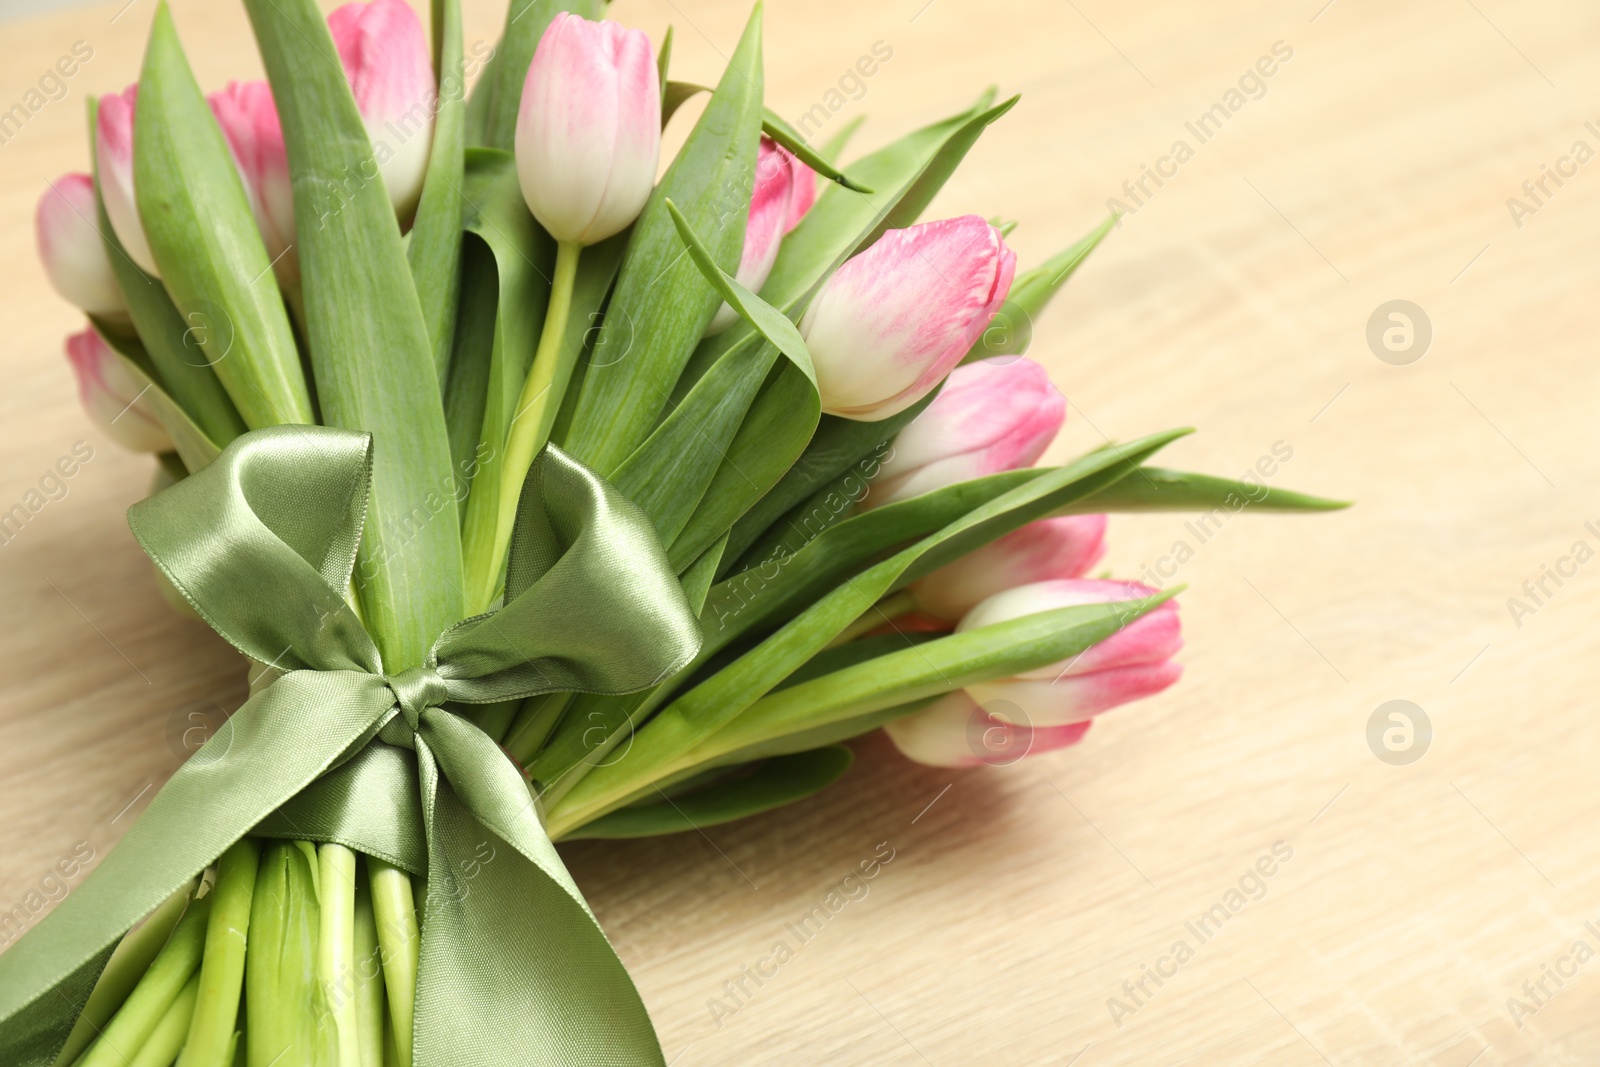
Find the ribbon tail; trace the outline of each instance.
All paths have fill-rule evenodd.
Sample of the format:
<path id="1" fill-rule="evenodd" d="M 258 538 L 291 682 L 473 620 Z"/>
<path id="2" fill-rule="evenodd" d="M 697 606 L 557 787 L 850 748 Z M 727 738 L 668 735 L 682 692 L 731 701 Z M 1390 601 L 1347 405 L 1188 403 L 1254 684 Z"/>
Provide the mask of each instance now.
<path id="1" fill-rule="evenodd" d="M 115 945 L 130 928 L 268 815 L 315 779 L 394 704 L 382 679 L 353 672 L 301 672 L 290 673 L 249 700 L 162 788 L 133 827 L 90 876 L 31 931 L 0 957 L 0 1063 L 27 1067 L 52 1063 Z"/>
<path id="2" fill-rule="evenodd" d="M 528 788 L 497 746 L 472 724 L 437 708 L 423 716 L 416 744 L 430 861 L 416 1006 L 415 1063 L 419 1067 L 464 1063 L 549 1065 L 664 1065 L 664 1058 L 642 999 L 544 832 Z"/>

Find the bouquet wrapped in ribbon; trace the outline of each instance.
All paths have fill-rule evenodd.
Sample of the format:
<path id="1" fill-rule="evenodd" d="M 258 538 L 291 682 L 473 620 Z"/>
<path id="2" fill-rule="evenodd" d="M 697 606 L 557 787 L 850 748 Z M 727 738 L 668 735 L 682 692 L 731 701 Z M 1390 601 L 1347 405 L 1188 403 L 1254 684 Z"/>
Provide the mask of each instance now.
<path id="1" fill-rule="evenodd" d="M 132 508 L 129 523 L 175 603 L 196 613 L 250 661 L 251 697 L 175 775 L 97 871 L 0 960 L 0 1060 L 8 1064 L 285 1065 L 661 1063 L 649 1015 L 554 849 L 556 839 L 671 834 L 768 810 L 825 789 L 850 765 L 849 739 L 883 727 L 909 758 L 947 766 L 997 764 L 1080 741 L 1095 714 L 1173 684 L 1181 636 L 1172 592 L 1086 575 L 1101 555 L 1108 511 L 1326 509 L 1333 501 L 1148 465 L 1182 430 L 1103 447 L 1061 467 L 1032 467 L 1062 424 L 1066 404 L 1025 350 L 1035 317 L 1112 225 L 1021 274 L 998 226 L 976 217 L 919 219 L 982 130 L 1013 106 L 991 99 L 839 167 L 846 133 L 815 146 L 763 105 L 759 6 L 715 88 L 668 80 L 670 44 L 602 20 L 598 1 L 514 0 L 498 47 L 466 59 L 455 0 L 434 0 L 431 38 L 401 0 L 348 4 L 324 19 L 312 0 L 244 0 L 269 78 L 203 94 L 164 6 L 157 10 L 139 83 L 92 108 L 93 172 L 55 181 L 38 209 L 40 251 L 52 281 L 91 321 L 67 346 L 88 409 L 120 443 L 159 455 L 158 493 Z M 662 126 L 698 93 L 706 106 L 659 179 Z"/>

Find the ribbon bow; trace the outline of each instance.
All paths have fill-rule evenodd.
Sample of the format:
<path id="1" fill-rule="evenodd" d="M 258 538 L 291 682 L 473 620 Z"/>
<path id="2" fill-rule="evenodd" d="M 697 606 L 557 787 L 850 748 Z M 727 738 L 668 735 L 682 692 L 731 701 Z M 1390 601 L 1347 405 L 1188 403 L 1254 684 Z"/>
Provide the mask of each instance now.
<path id="1" fill-rule="evenodd" d="M 546 836 L 528 786 L 491 738 L 446 705 L 500 702 L 551 692 L 625 693 L 647 688 L 687 665 L 699 647 L 699 629 L 647 516 L 606 483 L 556 448 L 536 460 L 520 500 L 502 609 L 458 623 L 438 638 L 423 666 L 386 674 L 377 647 L 344 598 L 360 541 L 370 477 L 369 436 L 318 426 L 263 429 L 238 438 L 210 466 L 130 510 L 130 523 L 141 545 L 207 622 L 248 657 L 286 672 L 253 696 L 167 783 L 119 845 L 43 922 L 0 957 L 0 1063 L 49 1064 L 116 945 L 129 928 L 246 834 L 337 842 L 428 877 L 414 1026 L 416 1065 L 661 1063 L 661 1052 L 642 1001 Z M 475 864 L 475 849 L 493 838 L 496 861 Z"/>

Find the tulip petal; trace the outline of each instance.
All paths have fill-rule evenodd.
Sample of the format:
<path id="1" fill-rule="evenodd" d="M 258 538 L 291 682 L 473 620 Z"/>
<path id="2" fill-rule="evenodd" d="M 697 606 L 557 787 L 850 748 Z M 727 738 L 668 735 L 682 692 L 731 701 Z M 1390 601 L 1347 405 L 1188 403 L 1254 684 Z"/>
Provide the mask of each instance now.
<path id="1" fill-rule="evenodd" d="M 1080 577 L 1105 554 L 1105 515 L 1078 515 L 1049 518 L 1030 523 L 933 572 L 912 588 L 919 609 L 950 622 L 958 621 L 980 602 L 1007 589 L 1042 581 Z"/>
<path id="2" fill-rule="evenodd" d="M 35 217 L 35 229 L 38 252 L 51 283 L 65 299 L 91 315 L 126 315 L 126 304 L 113 272 L 105 245 L 96 222 L 98 212 L 92 179 L 87 173 L 66 174 L 50 183 L 38 204 Z"/>
<path id="3" fill-rule="evenodd" d="M 870 248 L 844 263 L 813 300 L 800 326 L 813 356 L 825 412 L 866 421 L 881 420 L 913 404 L 942 380 L 967 352 L 1005 298 L 1015 271 L 1015 257 L 992 226 L 975 215 L 886 231 Z"/>
<path id="4" fill-rule="evenodd" d="M 1068 724 L 1043 726 L 1022 721 L 1024 717 L 1016 712 L 995 714 L 976 703 L 968 693 L 957 691 L 904 718 L 887 723 L 883 729 L 903 755 L 916 762 L 943 767 L 1007 766 L 1028 757 L 1070 746 L 1082 739 L 1091 725 L 1087 720 Z"/>
<path id="5" fill-rule="evenodd" d="M 99 98 L 96 113 L 96 159 L 102 200 L 113 229 L 127 254 L 147 275 L 160 276 L 138 212 L 134 188 L 133 145 L 137 85 L 131 85 L 119 94 L 106 94 Z"/>
<path id="6" fill-rule="evenodd" d="M 85 410 L 96 424 L 123 447 L 133 451 L 160 453 L 173 450 L 173 445 L 167 431 L 143 397 L 144 391 L 97 332 L 90 328 L 66 338 L 66 355 L 77 377 L 80 399 Z"/>
<path id="7" fill-rule="evenodd" d="M 1176 682 L 1182 674 L 1182 666 L 1168 660 L 1099 670 L 1085 674 L 1043 679 L 1029 677 L 1006 679 L 972 685 L 967 689 L 971 696 L 985 705 L 1010 705 L 1020 709 L 1035 727 L 1058 727 L 1080 722 L 1114 707 L 1159 693 Z"/>

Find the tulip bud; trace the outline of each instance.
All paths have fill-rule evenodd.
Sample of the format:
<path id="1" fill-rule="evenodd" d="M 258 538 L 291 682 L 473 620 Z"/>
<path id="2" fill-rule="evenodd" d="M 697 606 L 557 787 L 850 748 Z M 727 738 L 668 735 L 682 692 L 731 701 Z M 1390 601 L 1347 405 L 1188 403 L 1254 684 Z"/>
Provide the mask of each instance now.
<path id="1" fill-rule="evenodd" d="M 269 258 L 281 279 L 298 277 L 297 256 L 291 251 L 295 240 L 295 228 L 292 190 L 283 134 L 271 91 L 266 81 L 232 82 L 223 90 L 206 98 L 225 137 L 244 185 Z"/>
<path id="2" fill-rule="evenodd" d="M 397 215 L 404 220 L 414 211 L 420 197 L 430 153 L 438 100 L 428 41 L 416 14 L 404 0 L 373 0 L 342 5 L 327 16 L 329 28 L 371 141 L 376 162 Z"/>
<path id="3" fill-rule="evenodd" d="M 50 184 L 36 208 L 35 225 L 38 253 L 52 284 L 63 297 L 88 314 L 101 316 L 126 314 L 126 304 L 113 272 L 97 222 L 98 209 L 91 177 L 86 173 L 66 174 Z"/>
<path id="4" fill-rule="evenodd" d="M 69 336 L 66 341 L 66 355 L 76 374 L 81 402 L 92 420 L 121 446 L 133 451 L 158 453 L 172 450 L 174 446 L 167 432 L 144 396 L 147 387 L 138 382 L 95 330 L 91 328 Z"/>
<path id="5" fill-rule="evenodd" d="M 912 760 L 942 766 L 1011 763 L 1027 755 L 1076 743 L 1087 729 L 1089 718 L 1110 708 L 1160 692 L 1177 681 L 1182 668 L 1169 660 L 1183 646 L 1176 602 L 1168 600 L 1078 656 L 1013 676 L 970 685 L 884 728 L 899 749 Z M 1041 582 L 1015 588 L 988 598 L 969 612 L 955 629 L 960 633 L 1063 607 L 1141 599 L 1158 592 L 1138 583 L 1076 579 Z"/>
<path id="6" fill-rule="evenodd" d="M 1042 519 L 1026 525 L 929 574 L 910 588 L 918 610 L 939 619 L 954 623 L 983 600 L 1012 588 L 1044 581 L 1082 577 L 1105 553 L 1106 515 L 1077 515 Z"/>
<path id="7" fill-rule="evenodd" d="M 1182 669 L 1169 660 L 1183 645 L 1176 601 L 1169 600 L 1078 656 L 1008 678 L 975 684 L 966 688 L 976 701 L 986 705 L 999 699 L 1023 709 L 1034 725 L 1059 725 L 1080 721 L 1117 705 L 1154 694 L 1175 683 Z M 1074 579 L 1046 581 L 1014 588 L 991 597 L 976 606 L 958 623 L 957 632 L 965 632 L 1029 615 L 1065 607 L 1139 599 L 1157 594 L 1156 590 L 1134 582 Z"/>
<path id="8" fill-rule="evenodd" d="M 745 231 L 743 250 L 735 279 L 749 291 L 758 292 L 772 270 L 794 205 L 795 168 L 803 166 L 783 148 L 764 136 L 759 146 L 753 193 Z M 718 310 L 705 332 L 707 337 L 721 332 L 737 321 L 737 313 L 725 302 Z"/>
<path id="9" fill-rule="evenodd" d="M 99 98 L 96 114 L 96 157 L 102 201 L 114 232 L 131 260 L 147 274 L 155 276 L 159 274 L 139 216 L 134 188 L 134 124 L 137 84 L 128 86 L 121 94 L 107 94 Z"/>
<path id="10" fill-rule="evenodd" d="M 954 369 L 939 396 L 895 437 L 892 451 L 876 473 L 863 507 L 874 507 L 915 496 L 973 478 L 1030 465 L 1045 451 L 1066 419 L 1066 401 L 1051 383 L 1044 368 L 1031 360 L 1019 359 L 974 362 Z"/>
<path id="11" fill-rule="evenodd" d="M 654 183 L 660 148 L 660 86 L 647 35 L 610 21 L 594 22 L 563 12 L 550 23 L 536 49 L 524 84 L 515 137 L 515 156 L 523 195 L 533 215 L 556 240 L 590 245 L 615 234 L 631 224 L 645 205 Z"/>
<path id="12" fill-rule="evenodd" d="M 1015 710 L 992 712 L 976 703 L 965 690 L 957 690 L 907 717 L 888 723 L 884 729 L 901 753 L 915 762 L 940 767 L 1006 766 L 1030 756 L 1067 747 L 1081 740 L 1092 724 L 1088 720 L 1060 726 L 1033 726 L 1023 722 Z"/>
<path id="13" fill-rule="evenodd" d="M 815 296 L 799 326 L 812 356 L 824 412 L 861 421 L 879 421 L 909 407 L 936 386 L 963 357 L 1005 299 L 1015 271 L 1015 257 L 992 226 L 975 215 L 886 231 L 871 247 L 844 263 Z"/>

